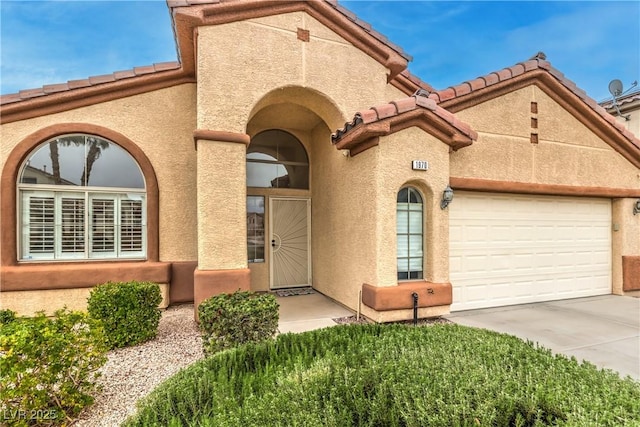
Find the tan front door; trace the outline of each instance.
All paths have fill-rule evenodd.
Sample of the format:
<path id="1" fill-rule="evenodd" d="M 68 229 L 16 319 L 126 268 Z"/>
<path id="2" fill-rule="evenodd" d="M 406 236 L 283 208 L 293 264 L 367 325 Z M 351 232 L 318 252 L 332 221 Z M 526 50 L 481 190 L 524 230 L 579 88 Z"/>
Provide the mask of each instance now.
<path id="1" fill-rule="evenodd" d="M 269 201 L 270 211 L 270 234 L 269 238 L 270 258 L 270 285 L 272 289 L 292 287 L 311 286 L 310 228 L 310 199 L 278 198 L 271 197 Z"/>

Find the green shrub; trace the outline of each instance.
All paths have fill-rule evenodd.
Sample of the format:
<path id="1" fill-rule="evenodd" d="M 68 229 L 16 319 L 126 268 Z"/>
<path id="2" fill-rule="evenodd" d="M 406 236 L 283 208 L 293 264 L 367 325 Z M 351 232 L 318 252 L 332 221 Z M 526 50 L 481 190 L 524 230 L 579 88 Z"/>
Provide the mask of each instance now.
<path id="1" fill-rule="evenodd" d="M 111 349 L 135 345 L 156 337 L 159 323 L 161 316 L 161 311 L 158 306 L 162 300 L 160 289 L 156 283 L 131 281 L 133 282 L 109 282 L 95 287 L 91 292 L 88 302 L 88 312 L 91 317 L 100 321 L 104 327 L 107 343 Z"/>
<path id="2" fill-rule="evenodd" d="M 396 325 L 346 325 L 298 334 L 283 334 L 275 340 L 241 346 L 218 354 L 198 362 L 163 383 L 140 403 L 137 414 L 126 422 L 126 426 L 367 426 L 492 426 L 496 427 L 529 426 L 640 426 L 640 383 L 628 378 L 622 379 L 615 373 L 566 357 L 508 335 L 450 324 L 440 324 L 421 328 Z"/>
<path id="3" fill-rule="evenodd" d="M 13 322 L 16 318 L 16 313 L 13 311 L 9 309 L 3 309 L 1 310 L 0 311 L 0 326 L 3 325 Z"/>
<path id="4" fill-rule="evenodd" d="M 223 293 L 212 297 L 202 302 L 198 308 L 198 312 L 203 341 L 203 351 L 208 355 L 249 342 L 257 342 L 268 339 L 274 336 L 277 330 L 279 315 L 278 311 L 279 307 L 274 296 L 270 294 L 261 294 L 243 291 L 238 291 L 230 294 Z"/>
<path id="5" fill-rule="evenodd" d="M 96 389 L 95 381 L 99 375 L 98 370 L 106 361 L 105 353 L 106 349 L 103 332 L 97 323 L 83 313 L 60 310 L 51 319 L 40 313 L 32 318 L 19 318 L 10 323 L 0 326 L 0 410 L 6 425 L 15 426 L 64 424 L 75 416 L 86 406 L 93 402 L 92 393 Z"/>

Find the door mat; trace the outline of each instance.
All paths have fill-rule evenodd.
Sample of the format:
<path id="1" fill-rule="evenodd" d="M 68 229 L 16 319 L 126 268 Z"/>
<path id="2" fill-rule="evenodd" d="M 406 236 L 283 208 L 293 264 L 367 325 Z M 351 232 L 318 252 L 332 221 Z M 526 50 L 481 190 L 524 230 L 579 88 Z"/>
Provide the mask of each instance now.
<path id="1" fill-rule="evenodd" d="M 277 296 L 282 297 L 294 296 L 301 295 L 305 295 L 314 294 L 315 292 L 312 288 L 308 287 L 304 288 L 298 288 L 282 289 L 273 291 Z"/>

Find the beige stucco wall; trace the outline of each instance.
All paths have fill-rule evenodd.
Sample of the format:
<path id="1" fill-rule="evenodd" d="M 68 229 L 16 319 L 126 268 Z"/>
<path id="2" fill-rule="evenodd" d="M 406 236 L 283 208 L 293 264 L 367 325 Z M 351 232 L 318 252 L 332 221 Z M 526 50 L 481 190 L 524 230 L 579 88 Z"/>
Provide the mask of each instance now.
<path id="1" fill-rule="evenodd" d="M 141 148 L 152 163 L 159 184 L 159 219 L 160 259 L 164 261 L 192 261 L 197 259 L 196 200 L 195 178 L 196 170 L 196 154 L 192 137 L 195 126 L 195 84 L 182 85 L 49 115 L 1 125 L 2 143 L 0 147 L 0 164 L 2 168 L 12 149 L 27 136 L 42 128 L 60 123 L 87 123 L 101 126 L 123 134 Z"/>
<path id="2" fill-rule="evenodd" d="M 327 144 L 313 145 L 314 155 L 317 161 L 314 167 L 313 219 L 314 287 L 354 310 L 358 308 L 359 292 L 363 283 L 379 286 L 394 286 L 398 284 L 396 262 L 396 200 L 399 189 L 405 185 L 413 185 L 421 191 L 425 199 L 424 215 L 425 221 L 425 279 L 437 283 L 448 282 L 448 211 L 439 208 L 440 196 L 448 184 L 449 161 L 448 146 L 420 129 L 410 128 L 382 138 L 379 145 L 354 157 L 346 157 Z M 363 306 L 363 313 L 374 320 L 386 321 L 408 318 L 413 314 L 406 310 L 378 313 Z M 429 160 L 429 171 L 414 171 L 411 167 L 412 160 Z M 437 315 L 434 309 L 424 309 L 422 314 Z M 321 139 L 321 130 L 317 129 L 318 139 Z"/>
<path id="3" fill-rule="evenodd" d="M 425 239 L 424 246 L 425 255 L 424 276 L 425 280 L 435 283 L 449 283 L 448 237 L 449 233 L 448 210 L 440 210 L 440 199 L 449 182 L 449 146 L 419 128 L 412 127 L 382 138 L 379 146 L 380 154 L 380 172 L 377 178 L 378 215 L 377 234 L 381 239 L 377 248 L 379 282 L 380 286 L 391 286 L 397 284 L 397 274 L 396 257 L 397 249 L 396 226 L 396 199 L 398 190 L 403 186 L 410 185 L 419 189 L 423 196 L 424 212 L 423 211 Z M 425 160 L 429 162 L 429 169 L 425 171 L 412 170 L 412 160 Z"/>
<path id="4" fill-rule="evenodd" d="M 314 286 L 352 307 L 357 303 L 357 292 L 352 284 L 374 279 L 375 272 L 370 272 L 375 250 L 368 251 L 361 240 L 353 242 L 352 225 L 365 237 L 375 233 L 375 208 L 370 211 L 370 222 L 355 216 L 350 208 L 355 203 L 371 203 L 366 194 L 376 190 L 370 185 L 365 194 L 356 194 L 341 175 L 347 159 L 330 144 L 330 134 L 360 110 L 404 95 L 386 82 L 388 69 L 304 12 L 296 12 L 276 16 L 257 18 L 246 21 L 199 28 L 197 45 L 198 103 L 197 128 L 243 133 L 253 136 L 262 130 L 276 128 L 287 130 L 300 138 L 310 157 L 310 192 L 266 190 L 249 190 L 248 194 L 291 196 L 310 195 L 312 199 L 312 265 Z M 265 263 L 250 264 L 252 289 L 265 290 L 269 284 L 269 259 L 267 250 Z M 349 176 L 361 183 L 370 183 L 373 176 L 369 167 L 358 164 L 357 168 L 347 168 Z M 236 224 L 226 221 L 227 232 L 244 239 L 246 224 Z M 235 263 L 228 259 L 226 266 L 246 264 L 246 252 L 237 252 Z M 303 42 L 296 37 L 298 28 L 310 30 L 310 42 Z M 266 226 L 267 237 L 269 232 L 268 203 L 267 199 Z M 356 264 L 368 271 L 352 271 Z M 346 249 L 350 256 L 337 256 Z M 200 252 L 200 269 L 204 266 Z M 206 164 L 199 160 L 199 169 Z"/>
<path id="5" fill-rule="evenodd" d="M 295 86 L 314 89 L 333 101 L 345 119 L 350 119 L 357 110 L 386 101 L 390 90 L 386 82 L 388 70 L 379 63 L 324 26 L 304 12 L 295 12 L 277 16 L 258 18 L 245 21 L 199 28 L 197 64 L 199 84 L 198 89 L 198 128 L 244 132 L 254 106 L 269 92 L 277 88 Z M 297 39 L 297 28 L 310 30 L 310 42 L 304 42 Z M 344 125 L 336 122 L 327 124 L 331 127 Z"/>
<path id="6" fill-rule="evenodd" d="M 451 154 L 451 175 L 457 177 L 477 178 L 501 181 L 595 187 L 640 189 L 640 170 L 633 165 L 539 88 L 532 85 L 457 113 L 458 117 L 472 126 L 479 134 L 478 140 L 471 146 Z M 632 216 L 632 206 L 634 199 L 614 199 L 612 206 L 612 228 L 616 227 L 619 231 L 612 231 L 612 292 L 622 294 L 622 255 L 640 255 L 640 230 L 638 216 Z M 530 139 L 531 132 L 538 132 L 539 144 L 531 144 Z M 538 129 L 531 129 L 531 117 L 538 118 Z M 537 102 L 538 114 L 531 114 L 531 102 Z"/>
<path id="7" fill-rule="evenodd" d="M 245 165 L 246 145 L 241 143 L 198 140 L 197 158 L 198 224 L 198 268 L 202 270 L 226 270 L 247 268 L 246 217 L 246 170 Z"/>
<path id="8" fill-rule="evenodd" d="M 451 176 L 535 183 L 599 187 L 640 188 L 638 169 L 536 86 L 532 85 L 456 113 L 459 119 L 469 124 L 479 135 L 477 143 L 451 154 Z M 531 144 L 531 117 L 538 117 L 538 128 L 533 130 L 539 137 L 539 144 Z M 531 102 L 538 102 L 538 114 L 531 114 Z"/>
<path id="9" fill-rule="evenodd" d="M 22 316 L 32 316 L 40 311 L 44 311 L 46 315 L 53 315 L 56 310 L 66 308 L 70 310 L 81 311 L 87 311 L 87 300 L 90 295 L 92 288 L 76 288 L 72 289 L 65 289 L 45 290 L 4 292 L 0 293 L 0 309 L 9 309 L 17 313 Z M 161 308 L 166 308 L 169 303 L 169 284 L 159 284 L 162 300 L 159 306 Z"/>
<path id="10" fill-rule="evenodd" d="M 312 169 L 312 232 L 313 280 L 315 288 L 352 309 L 357 309 L 362 283 L 379 284 L 377 269 L 378 241 L 376 224 L 380 216 L 378 205 L 376 185 L 379 165 L 379 150 L 373 149 L 364 152 L 353 158 L 345 157 L 327 141 L 328 131 L 318 127 L 314 133 L 314 140 L 322 143 L 313 144 L 312 151 L 315 162 Z"/>

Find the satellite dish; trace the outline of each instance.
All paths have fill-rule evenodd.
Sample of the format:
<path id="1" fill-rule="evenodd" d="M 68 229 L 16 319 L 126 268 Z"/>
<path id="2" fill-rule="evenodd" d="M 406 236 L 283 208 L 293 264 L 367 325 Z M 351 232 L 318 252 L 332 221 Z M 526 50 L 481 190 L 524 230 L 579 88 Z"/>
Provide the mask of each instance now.
<path id="1" fill-rule="evenodd" d="M 615 79 L 610 82 L 608 87 L 609 91 L 614 97 L 619 96 L 621 95 L 623 91 L 623 87 L 622 83 L 619 79 Z"/>

